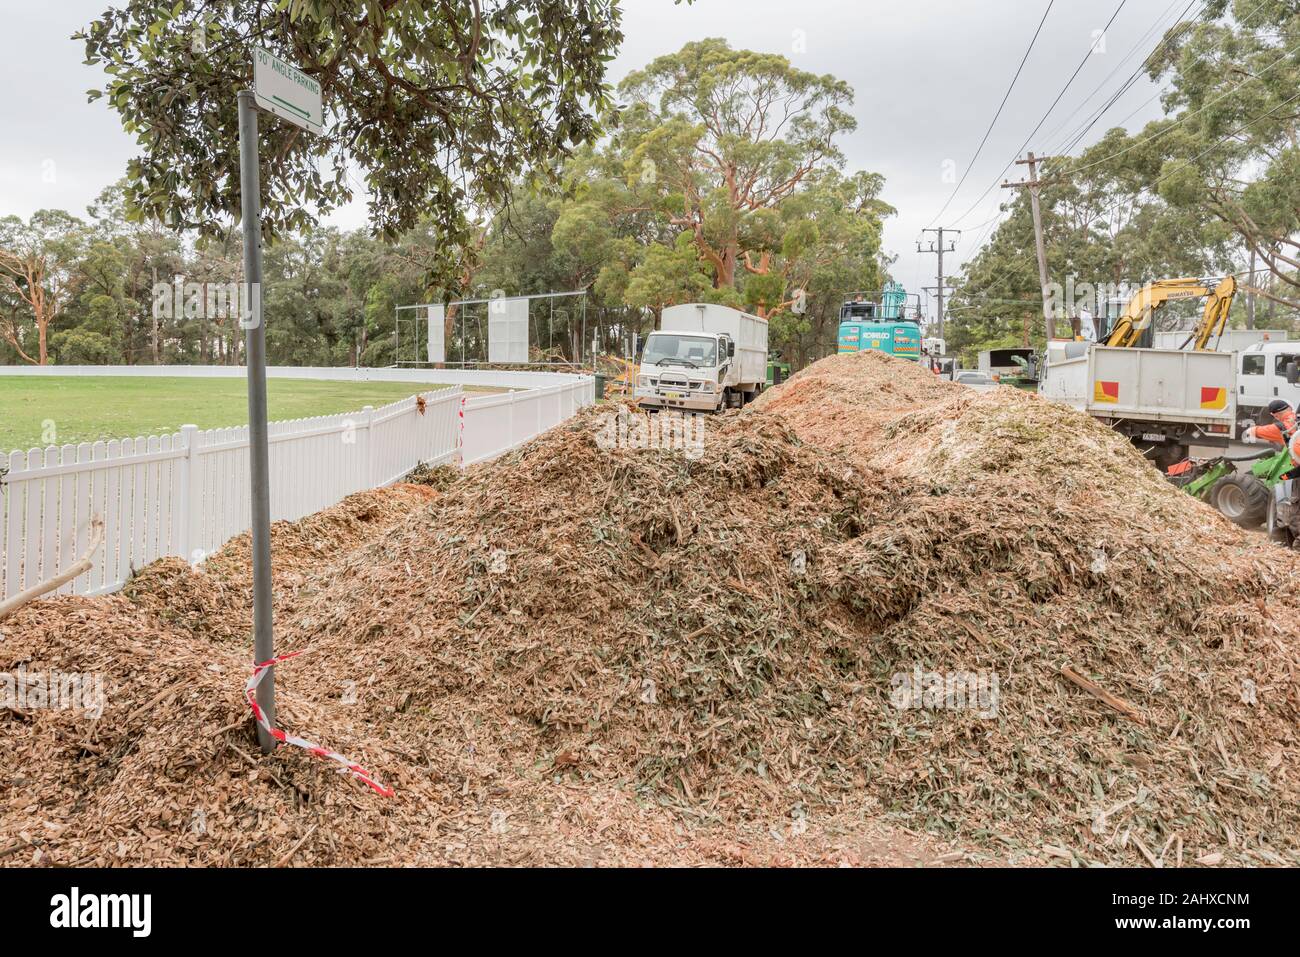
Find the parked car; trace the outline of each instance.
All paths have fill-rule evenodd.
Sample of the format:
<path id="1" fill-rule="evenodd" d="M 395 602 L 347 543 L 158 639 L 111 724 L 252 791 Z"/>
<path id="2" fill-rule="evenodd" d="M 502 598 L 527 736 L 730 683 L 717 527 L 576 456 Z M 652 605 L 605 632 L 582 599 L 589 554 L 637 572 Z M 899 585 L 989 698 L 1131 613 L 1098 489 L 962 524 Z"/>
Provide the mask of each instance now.
<path id="1" fill-rule="evenodd" d="M 990 376 L 982 372 L 970 370 L 971 371 L 958 371 L 955 376 L 954 382 L 974 388 L 979 391 L 986 391 L 994 388 L 997 384 Z"/>

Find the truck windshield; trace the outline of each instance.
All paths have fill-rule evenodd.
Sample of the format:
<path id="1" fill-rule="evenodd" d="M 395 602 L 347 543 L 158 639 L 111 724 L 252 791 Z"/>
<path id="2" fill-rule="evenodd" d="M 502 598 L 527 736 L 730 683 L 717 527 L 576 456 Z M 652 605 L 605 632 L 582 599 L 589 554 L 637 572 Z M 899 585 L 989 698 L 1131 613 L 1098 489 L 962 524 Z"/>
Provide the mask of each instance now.
<path id="1" fill-rule="evenodd" d="M 662 365 L 679 364 L 697 368 L 704 367 L 713 367 L 717 365 L 717 343 L 715 339 L 705 337 L 664 333 L 654 333 L 648 337 L 642 360 L 645 365 Z"/>

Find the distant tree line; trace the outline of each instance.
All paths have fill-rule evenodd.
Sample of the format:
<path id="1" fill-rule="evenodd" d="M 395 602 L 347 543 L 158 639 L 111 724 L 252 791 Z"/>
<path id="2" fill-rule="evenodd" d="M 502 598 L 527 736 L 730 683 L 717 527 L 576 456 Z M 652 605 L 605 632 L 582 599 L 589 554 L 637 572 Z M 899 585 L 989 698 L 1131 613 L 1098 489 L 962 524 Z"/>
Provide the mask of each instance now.
<path id="1" fill-rule="evenodd" d="M 840 302 L 853 290 L 880 288 L 889 276 L 881 242 L 883 220 L 894 211 L 880 199 L 883 177 L 866 171 L 847 171 L 837 141 L 854 128 L 851 89 L 841 81 L 794 68 L 784 56 L 732 49 L 720 38 L 694 42 L 626 77 L 600 118 L 599 133 L 516 175 L 511 190 L 461 194 L 454 229 L 443 212 L 409 221 L 394 213 L 370 231 L 339 231 L 279 209 L 263 259 L 268 358 L 273 364 L 392 364 L 396 305 L 576 290 L 586 291 L 585 341 L 578 338 L 579 313 L 569 308 L 535 345 L 535 359 L 574 359 L 579 341 L 617 352 L 631 335 L 654 329 L 665 306 L 688 301 L 719 302 L 756 312 L 771 321 L 773 348 L 798 365 L 834 351 Z M 154 171 L 148 189 L 130 175 L 103 193 L 82 218 L 56 209 L 0 220 L 0 363 L 240 363 L 243 331 L 227 292 L 242 279 L 241 235 L 233 217 L 206 219 L 218 201 L 158 190 L 167 162 L 156 157 L 129 172 Z M 126 98 L 133 122 L 163 123 L 156 105 Z M 462 317 L 452 308 L 446 315 L 449 344 Z M 91 44 L 104 56 L 111 33 L 101 33 Z M 127 90 L 118 80 L 109 90 L 116 105 Z M 114 47 L 118 77 L 129 71 Z"/>

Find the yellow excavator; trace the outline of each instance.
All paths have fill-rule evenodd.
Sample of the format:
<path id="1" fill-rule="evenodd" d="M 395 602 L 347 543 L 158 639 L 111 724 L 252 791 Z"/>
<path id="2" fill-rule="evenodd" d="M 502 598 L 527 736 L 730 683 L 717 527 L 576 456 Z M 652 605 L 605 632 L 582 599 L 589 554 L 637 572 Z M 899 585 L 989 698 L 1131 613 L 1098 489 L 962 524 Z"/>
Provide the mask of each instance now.
<path id="1" fill-rule="evenodd" d="M 1219 339 L 1225 327 L 1237 287 L 1236 278 L 1230 275 L 1220 279 L 1179 278 L 1155 281 L 1143 287 L 1129 302 L 1104 341 L 1106 347 L 1134 347 L 1139 345 L 1156 312 L 1169 301 L 1207 297 L 1204 313 L 1197 327 L 1180 347 L 1185 349 L 1190 343 L 1196 351 L 1207 351 L 1210 341 Z"/>

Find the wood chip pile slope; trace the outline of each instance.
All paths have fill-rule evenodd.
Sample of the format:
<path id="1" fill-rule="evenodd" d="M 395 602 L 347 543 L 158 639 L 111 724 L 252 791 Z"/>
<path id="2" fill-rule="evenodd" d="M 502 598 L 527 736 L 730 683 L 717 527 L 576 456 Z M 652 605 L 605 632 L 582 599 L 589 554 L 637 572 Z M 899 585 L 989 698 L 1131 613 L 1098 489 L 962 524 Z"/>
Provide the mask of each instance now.
<path id="1" fill-rule="evenodd" d="M 40 603 L 5 622 L 1 664 L 103 672 L 109 703 L 98 723 L 38 710 L 0 720 L 10 786 L 1 793 L 0 848 L 16 829 L 59 861 L 414 862 L 754 861 L 843 859 L 844 835 L 884 822 L 1015 862 L 1300 864 L 1296 561 L 1171 488 L 1123 440 L 1078 414 L 1006 388 L 978 395 L 899 360 L 868 354 L 822 360 L 747 410 L 711 420 L 700 457 L 669 449 L 609 448 L 605 405 L 435 493 L 425 492 L 335 549 L 287 526 L 297 543 L 277 582 L 279 647 L 312 649 L 277 673 L 283 724 L 356 759 L 399 793 L 388 803 L 301 753 L 254 756 L 239 697 L 247 658 L 244 551 L 232 546 L 198 575 L 173 566 L 150 568 L 123 597 Z M 916 672 L 976 674 L 997 697 L 968 705 L 899 694 Z M 796 822 L 818 837 L 814 854 L 772 851 L 773 832 Z M 326 529 L 357 527 L 326 512 L 314 519 Z"/>

